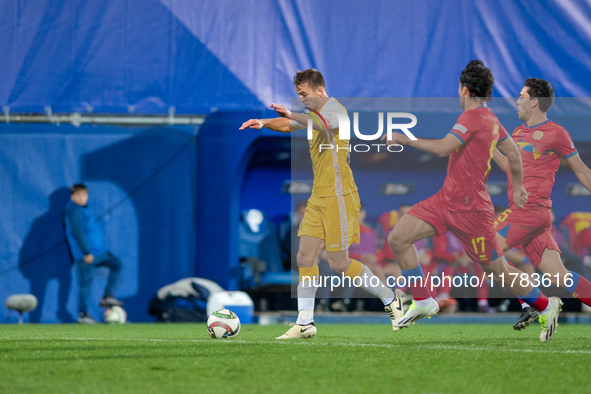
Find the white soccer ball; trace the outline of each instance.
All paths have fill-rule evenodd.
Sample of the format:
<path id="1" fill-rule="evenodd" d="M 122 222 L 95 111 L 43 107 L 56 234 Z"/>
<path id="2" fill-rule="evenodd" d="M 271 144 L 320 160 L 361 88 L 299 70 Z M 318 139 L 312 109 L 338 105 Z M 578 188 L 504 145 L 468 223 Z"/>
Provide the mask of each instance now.
<path id="1" fill-rule="evenodd" d="M 210 336 L 215 339 L 218 338 L 232 338 L 238 335 L 240 328 L 240 322 L 238 316 L 233 312 L 227 309 L 220 309 L 210 315 L 207 321 L 207 330 Z"/>
<path id="2" fill-rule="evenodd" d="M 118 306 L 113 306 L 105 310 L 104 317 L 104 321 L 107 323 L 117 323 L 124 324 L 127 320 L 127 315 L 125 311 L 122 307 Z"/>

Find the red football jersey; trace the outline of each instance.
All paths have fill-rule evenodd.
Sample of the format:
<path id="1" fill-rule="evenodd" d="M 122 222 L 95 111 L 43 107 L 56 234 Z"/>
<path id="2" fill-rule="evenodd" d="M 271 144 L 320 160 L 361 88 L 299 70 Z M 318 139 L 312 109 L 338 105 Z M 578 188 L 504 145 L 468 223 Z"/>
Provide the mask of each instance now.
<path id="1" fill-rule="evenodd" d="M 378 218 L 378 228 L 381 228 L 381 234 L 378 235 L 383 238 L 383 259 L 394 260 L 396 259 L 387 241 L 388 236 L 390 232 L 394 227 L 398 221 L 399 218 L 396 210 L 392 210 L 384 213 Z"/>
<path id="2" fill-rule="evenodd" d="M 529 128 L 525 125 L 519 126 L 513 133 L 512 137 L 521 154 L 523 170 L 523 186 L 529 194 L 526 207 L 534 208 L 538 206 L 551 207 L 552 203 L 550 196 L 555 180 L 555 174 L 559 167 L 561 158 L 569 158 L 578 153 L 568 132 L 556 123 L 551 121 L 547 121 Z M 510 173 L 508 170 L 509 189 L 509 208 L 515 208 L 513 200 L 513 191 Z"/>
<path id="3" fill-rule="evenodd" d="M 572 212 L 564 218 L 560 225 L 561 230 L 567 227 L 568 235 L 569 247 L 571 251 L 582 256 L 583 249 L 586 245 L 582 241 L 586 241 L 586 234 L 585 230 L 591 227 L 591 212 Z M 584 239 L 580 240 L 581 235 L 583 235 Z"/>
<path id="4" fill-rule="evenodd" d="M 491 166 L 492 153 L 497 143 L 508 137 L 507 132 L 492 111 L 485 107 L 479 107 L 474 109 L 465 111 L 461 114 L 450 133 L 457 137 L 462 142 L 462 146 L 452 152 L 449 158 L 447 174 L 444 184 L 440 192 L 443 196 L 449 211 L 463 212 L 492 210 L 493 206 L 485 185 Z"/>

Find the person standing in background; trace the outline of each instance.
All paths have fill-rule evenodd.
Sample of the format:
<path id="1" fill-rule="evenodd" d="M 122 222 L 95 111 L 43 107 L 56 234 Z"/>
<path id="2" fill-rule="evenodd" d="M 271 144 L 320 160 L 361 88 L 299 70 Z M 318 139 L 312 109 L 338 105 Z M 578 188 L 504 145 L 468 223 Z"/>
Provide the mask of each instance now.
<path id="1" fill-rule="evenodd" d="M 122 261 L 106 248 L 103 235 L 96 221 L 87 208 L 88 196 L 88 188 L 83 184 L 76 184 L 71 188 L 70 195 L 71 200 L 67 203 L 65 211 L 65 219 L 66 237 L 77 271 L 79 286 L 79 312 L 78 323 L 89 324 L 98 323 L 88 313 L 88 301 L 92 287 L 93 273 L 93 268 L 104 266 L 110 270 L 104 295 L 99 304 L 101 307 L 122 306 L 123 302 L 113 297 L 113 293 L 119 281 Z"/>

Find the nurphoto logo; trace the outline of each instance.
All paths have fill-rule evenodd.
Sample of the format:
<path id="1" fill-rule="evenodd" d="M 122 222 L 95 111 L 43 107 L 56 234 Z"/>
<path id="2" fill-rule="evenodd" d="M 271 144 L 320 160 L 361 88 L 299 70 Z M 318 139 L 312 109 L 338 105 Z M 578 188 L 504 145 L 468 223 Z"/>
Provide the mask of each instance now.
<path id="1" fill-rule="evenodd" d="M 417 119 L 415 115 L 405 112 L 386 112 L 387 124 L 387 138 L 392 140 L 392 132 L 395 130 L 400 130 L 413 141 L 418 139 L 408 130 L 417 124 Z M 400 152 L 404 149 L 402 145 L 394 144 L 389 146 L 384 143 L 376 143 L 374 144 L 356 144 L 345 147 L 336 146 L 336 151 L 345 150 L 357 152 L 368 152 L 375 146 L 377 153 L 382 150 L 394 153 Z M 383 134 L 384 126 L 384 112 L 378 112 L 378 129 L 376 133 L 370 135 L 361 133 L 359 126 L 359 112 L 353 112 L 353 128 L 355 136 L 361 140 L 366 141 L 379 141 Z M 351 136 L 349 117 L 345 114 L 336 112 L 334 115 L 338 118 L 339 132 L 339 140 L 350 140 Z M 307 123 L 307 136 L 308 140 L 313 140 L 313 120 L 309 119 Z M 319 151 L 335 149 L 335 144 L 320 144 Z M 409 119 L 411 123 L 394 123 L 394 119 L 399 119 L 401 118 Z"/>

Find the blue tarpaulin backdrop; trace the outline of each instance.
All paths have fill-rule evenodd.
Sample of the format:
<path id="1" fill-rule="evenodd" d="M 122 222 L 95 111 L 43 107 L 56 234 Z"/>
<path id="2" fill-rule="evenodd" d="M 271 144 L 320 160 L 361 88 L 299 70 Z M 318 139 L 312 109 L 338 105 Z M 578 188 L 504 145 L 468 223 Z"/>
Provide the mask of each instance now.
<path id="1" fill-rule="evenodd" d="M 31 292 L 39 298 L 40 304 L 29 320 L 47 322 L 70 321 L 77 316 L 77 279 L 70 266 L 70 259 L 62 227 L 64 207 L 69 198 L 69 186 L 83 180 L 89 187 L 89 208 L 104 231 L 107 246 L 123 260 L 122 284 L 117 294 L 125 299 L 130 321 L 148 320 L 147 303 L 159 287 L 193 274 L 195 257 L 195 199 L 197 187 L 195 180 L 196 156 L 195 131 L 192 127 L 158 128 L 82 127 L 78 129 L 72 126 L 4 125 L 0 130 L 0 252 L 0 299 L 4 300 L 9 294 Z M 94 285 L 94 299 L 98 300 L 104 290 L 106 269 Z M 100 313 L 96 302 L 92 302 L 90 313 L 98 318 Z M 4 321 L 7 311 L 3 306 L 0 310 L 0 321 Z"/>
<path id="2" fill-rule="evenodd" d="M 495 95 L 517 96 L 525 77 L 547 78 L 555 85 L 557 96 L 591 96 L 591 2 L 578 0 L 536 1 L 441 0 L 407 1 L 319 1 L 143 0 L 15 0 L 0 2 L 0 105 L 9 105 L 12 112 L 42 112 L 45 106 L 52 106 L 53 112 L 87 111 L 89 105 L 96 112 L 127 112 L 130 105 L 139 113 L 167 113 L 169 106 L 175 106 L 178 113 L 208 113 L 213 109 L 259 109 L 273 102 L 288 103 L 293 93 L 292 78 L 296 69 L 317 68 L 325 74 L 330 95 L 338 97 L 455 97 L 458 73 L 470 59 L 482 59 L 495 73 Z"/>

